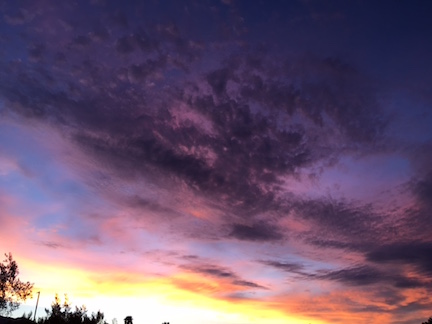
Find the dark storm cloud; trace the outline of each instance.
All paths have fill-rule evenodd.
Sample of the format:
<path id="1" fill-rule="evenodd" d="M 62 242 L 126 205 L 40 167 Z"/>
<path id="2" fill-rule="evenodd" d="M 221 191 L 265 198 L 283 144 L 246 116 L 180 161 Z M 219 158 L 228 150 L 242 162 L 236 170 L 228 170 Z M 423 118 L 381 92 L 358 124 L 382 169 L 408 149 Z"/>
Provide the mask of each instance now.
<path id="1" fill-rule="evenodd" d="M 406 301 L 407 297 L 403 294 L 401 289 L 390 286 L 380 286 L 382 287 L 377 287 L 374 292 L 374 297 L 375 295 L 377 299 L 383 299 L 386 304 L 391 305 L 397 305 L 402 304 Z"/>
<path id="2" fill-rule="evenodd" d="M 219 266 L 212 264 L 193 264 L 187 265 L 181 267 L 189 271 L 202 274 L 220 279 L 227 279 L 234 285 L 248 288 L 267 289 L 267 288 L 256 283 L 242 279 L 239 275 L 224 267 Z"/>
<path id="3" fill-rule="evenodd" d="M 146 32 L 142 31 L 138 31 L 130 35 L 121 36 L 121 37 L 117 39 L 115 47 L 118 52 L 122 54 L 126 54 L 131 53 L 136 50 L 139 49 L 146 53 L 150 52 L 155 51 L 159 49 L 159 42 L 156 38 L 151 38 Z"/>
<path id="4" fill-rule="evenodd" d="M 206 74 L 206 80 L 212 91 L 212 96 L 198 91 L 188 92 L 187 101 L 191 106 L 212 121 L 219 135 L 221 146 L 213 145 L 215 152 L 224 157 L 225 165 L 220 165 L 220 170 L 225 169 L 224 186 L 233 190 L 229 196 L 241 198 L 241 202 L 247 202 L 241 196 L 243 192 L 249 192 L 250 201 L 240 205 L 239 211 L 252 206 L 253 211 L 278 209 L 280 201 L 276 198 L 280 192 L 278 182 L 280 176 L 294 174 L 320 160 L 335 158 L 340 150 L 358 149 L 367 143 L 373 146 L 374 141 L 378 139 L 385 125 L 385 119 L 375 98 L 375 92 L 367 83 L 367 78 L 358 74 L 356 70 L 334 59 L 314 60 L 303 62 L 305 69 L 300 72 L 293 68 L 296 63 L 283 60 L 278 64 L 258 52 L 246 58 L 234 56 L 229 58 L 223 67 Z M 228 181 L 227 176 L 233 176 L 226 171 L 233 169 L 241 164 L 232 181 Z M 322 127 L 330 127 L 332 131 L 318 135 Z M 299 113 L 301 117 L 298 122 L 291 122 Z M 243 179 L 248 179 L 249 183 L 245 184 Z M 336 143 L 330 148 L 329 143 Z M 262 199 L 265 194 L 269 199 Z"/>
<path id="5" fill-rule="evenodd" d="M 128 36 L 124 36 L 124 37 L 119 38 L 116 43 L 116 50 L 120 53 L 130 53 L 134 51 L 135 49 L 135 42 L 133 37 Z"/>
<path id="6" fill-rule="evenodd" d="M 385 264 L 387 263 L 397 265 L 411 265 L 415 267 L 418 273 L 429 276 L 432 275 L 432 258 L 430 257 L 432 254 L 432 242 L 422 242 L 414 241 L 412 242 L 397 242 L 392 244 L 388 244 L 378 247 L 366 254 L 368 260 L 376 263 Z"/>
<path id="7" fill-rule="evenodd" d="M 400 314 L 404 314 L 412 312 L 417 312 L 423 310 L 430 310 L 432 305 L 427 299 L 423 299 L 423 300 L 416 301 L 407 303 L 406 305 L 402 305 L 397 308 L 395 312 L 395 313 Z"/>
<path id="8" fill-rule="evenodd" d="M 14 11 L 3 15 L 6 22 L 11 25 L 21 25 L 29 22 L 34 18 L 35 14 L 35 13 L 30 10 L 22 8 L 16 8 Z"/>
<path id="9" fill-rule="evenodd" d="M 415 172 L 411 180 L 407 182 L 405 188 L 410 195 L 414 198 L 415 204 L 411 205 L 404 209 L 403 214 L 403 218 L 401 222 L 403 237 L 403 241 L 411 241 L 414 239 L 418 241 L 430 242 L 431 238 L 429 234 L 432 230 L 432 173 L 431 166 L 432 156 L 431 152 L 432 145 L 431 141 L 425 141 L 418 145 L 411 145 L 406 150 Z"/>
<path id="10" fill-rule="evenodd" d="M 305 269 L 304 265 L 297 263 L 285 262 L 273 261 L 267 260 L 269 261 L 261 261 L 261 263 L 289 273 L 295 273 L 304 274 L 303 270 Z"/>
<path id="11" fill-rule="evenodd" d="M 221 278 L 236 278 L 237 276 L 233 273 L 227 269 L 215 266 L 199 266 L 192 269 L 196 272 L 197 272 Z"/>
<path id="12" fill-rule="evenodd" d="M 139 64 L 135 64 L 131 65 L 128 69 L 128 77 L 131 82 L 139 82 L 144 80 L 150 75 L 154 72 L 158 70 L 158 68 L 161 69 L 165 63 L 165 59 L 161 57 L 158 61 L 152 60 L 147 60 L 146 62 Z"/>
<path id="13" fill-rule="evenodd" d="M 226 294 L 225 297 L 231 300 L 231 299 L 236 300 L 247 300 L 254 299 L 254 297 L 251 293 L 247 292 L 236 292 L 234 293 Z"/>
<path id="14" fill-rule="evenodd" d="M 380 108 L 375 96 L 375 91 L 369 80 L 353 67 L 337 58 L 327 58 L 309 66 L 312 71 L 308 71 L 307 67 L 301 73 L 313 73 L 313 69 L 319 72 L 314 77 L 306 79 L 303 85 L 305 96 L 303 100 L 307 111 L 315 122 L 323 124 L 324 113 L 327 113 L 333 119 L 335 123 L 341 127 L 344 133 L 356 142 L 370 142 L 378 140 L 381 133 L 385 127 L 386 119 L 385 115 L 380 112 Z M 316 111 L 319 106 L 321 111 Z"/>
<path id="15" fill-rule="evenodd" d="M 355 243 L 347 241 L 340 241 L 332 239 L 324 239 L 326 238 L 320 239 L 312 238 L 308 240 L 309 243 L 317 246 L 323 248 L 328 248 L 344 250 L 359 251 L 364 250 L 365 246 L 365 242 Z"/>
<path id="16" fill-rule="evenodd" d="M 215 180 L 208 186 L 204 184 L 203 189 L 215 194 L 222 189 L 226 194 L 229 204 L 235 207 L 236 212 L 245 212 L 249 214 L 254 214 L 260 211 L 273 209 L 275 205 L 275 196 L 278 184 L 277 177 L 285 173 L 292 173 L 299 167 L 309 164 L 308 150 L 303 141 L 304 137 L 302 130 L 280 130 L 271 118 L 252 112 L 249 105 L 229 99 L 217 103 L 211 96 L 198 95 L 188 100 L 196 110 L 210 120 L 219 137 L 210 137 L 204 144 L 209 145 L 218 157 L 213 165 L 215 176 Z"/>
<path id="17" fill-rule="evenodd" d="M 342 282 L 342 283 L 354 286 L 364 286 L 388 283 L 398 288 L 415 288 L 424 287 L 424 282 L 397 274 L 397 271 L 388 271 L 390 270 L 383 271 L 371 266 L 365 265 L 333 271 L 326 274 L 318 276 L 319 279 L 338 281 Z"/>
<path id="18" fill-rule="evenodd" d="M 222 69 L 218 70 L 212 72 L 207 75 L 207 81 L 212 88 L 213 92 L 219 95 L 223 94 L 226 90 L 227 81 L 229 80 L 228 75 L 229 77 L 229 70 L 225 68 L 226 69 Z"/>
<path id="19" fill-rule="evenodd" d="M 340 201 L 319 199 L 321 200 L 309 200 L 298 203 L 296 203 L 294 209 L 299 213 L 299 217 L 310 221 L 317 225 L 321 232 L 331 236 L 326 239 L 317 239 L 315 235 L 311 241 L 318 246 L 329 247 L 355 249 L 362 249 L 368 246 L 371 238 L 378 239 L 382 234 L 380 229 L 383 221 L 380 215 L 375 214 L 370 206 L 358 206 L 354 203 Z"/>
<path id="20" fill-rule="evenodd" d="M 162 213 L 163 215 L 178 216 L 179 216 L 179 213 L 175 210 L 164 205 L 162 205 L 153 200 L 148 199 L 134 195 L 135 196 L 128 197 L 124 199 L 126 201 L 120 201 L 128 206 L 144 211 L 149 211 L 157 213 Z"/>
<path id="21" fill-rule="evenodd" d="M 42 59 L 45 47 L 43 44 L 34 44 L 30 46 L 28 50 L 29 54 L 29 59 L 35 61 Z"/>
<path id="22" fill-rule="evenodd" d="M 230 231 L 229 236 L 240 240 L 253 241 L 276 241 L 282 239 L 283 235 L 278 228 L 267 223 L 262 222 L 250 225 L 236 224 L 232 224 L 231 233 Z"/>
<path id="23" fill-rule="evenodd" d="M 398 269 L 380 268 L 373 265 L 357 265 L 337 270 L 320 270 L 316 271 L 308 270 L 303 264 L 266 260 L 268 261 L 261 261 L 262 264 L 269 266 L 290 274 L 294 274 L 305 280 L 336 281 L 349 286 L 368 286 L 372 285 L 378 287 L 388 287 L 385 289 L 397 288 L 420 288 L 430 286 L 431 282 L 423 279 L 409 277 L 401 273 Z M 391 298 L 395 296 L 393 290 L 390 294 L 385 294 L 385 298 Z"/>
<path id="24" fill-rule="evenodd" d="M 429 213 L 432 220 L 432 171 L 428 170 L 427 174 L 422 175 L 421 179 L 413 183 L 412 188 L 413 193 L 415 194 L 424 210 L 425 213 Z"/>
<path id="25" fill-rule="evenodd" d="M 71 138 L 87 153 L 92 155 L 119 177 L 139 175 L 160 183 L 166 179 L 185 183 L 197 194 L 212 200 L 213 206 L 225 212 L 229 237 L 252 241 L 276 241 L 283 237 L 283 232 L 270 223 L 263 221 L 242 222 L 263 213 L 282 213 L 291 202 L 285 201 L 281 177 L 299 174 L 304 168 L 333 159 L 343 150 L 361 151 L 364 145 L 373 145 L 385 126 L 384 116 L 376 99 L 376 90 L 371 86 L 368 78 L 349 65 L 336 58 L 315 58 L 301 59 L 272 53 L 253 46 L 240 46 L 230 42 L 223 45 L 223 54 L 200 73 L 192 72 L 199 57 L 206 63 L 203 54 L 212 50 L 212 43 L 202 48 L 195 45 L 203 42 L 182 25 L 167 21 L 142 26 L 129 17 L 130 12 L 126 10 L 114 15 L 99 15 L 95 25 L 71 23 L 64 35 L 64 48 L 57 48 L 49 35 L 41 35 L 37 29 L 28 31 L 35 40 L 44 37 L 44 46 L 32 47 L 29 54 L 36 62 L 30 64 L 24 61 L 4 64 L 0 80 L 2 97 L 8 101 L 7 108 L 26 117 L 52 123 Z M 366 212 L 340 205 L 312 201 L 296 205 L 303 217 L 314 220 L 328 231 L 350 235 L 368 232 L 374 225 Z M 199 121 L 178 121 L 174 111 L 181 103 L 198 116 Z M 40 58 L 54 57 L 63 52 L 62 69 L 52 66 Z M 96 42 L 91 35 L 104 26 L 104 19 L 115 23 Z M 58 11 L 66 22 L 71 13 L 64 8 Z M 210 132 L 201 126 L 209 123 Z M 321 137 L 323 127 L 329 131 Z"/>
<path id="26" fill-rule="evenodd" d="M 377 99 L 377 91 L 371 80 L 349 64 L 344 62 L 338 58 L 330 57 L 321 59 L 312 57 L 299 59 L 291 57 L 274 57 L 264 54 L 258 52 L 244 53 L 241 58 L 233 56 L 228 60 L 225 67 L 208 74 L 207 79 L 216 96 L 223 97 L 230 96 L 226 84 L 231 83 L 237 88 L 242 100 L 276 110 L 290 116 L 300 112 L 318 127 L 330 127 L 335 124 L 343 135 L 355 143 L 369 143 L 378 140 L 386 125 L 387 118 L 379 106 Z"/>
<path id="27" fill-rule="evenodd" d="M 47 241 L 43 242 L 40 242 L 41 245 L 48 247 L 52 249 L 56 249 L 63 248 L 61 249 L 67 248 L 64 244 L 55 242 Z"/>
<path id="28" fill-rule="evenodd" d="M 424 229 L 431 228 L 432 210 L 430 203 L 431 174 L 428 168 L 424 175 L 420 174 L 406 184 L 403 189 L 412 194 L 416 200 L 416 205 L 406 207 L 397 211 L 397 221 L 389 221 L 393 216 L 389 216 L 386 211 L 376 212 L 371 204 L 362 206 L 356 202 L 338 201 L 330 199 L 307 200 L 302 202 L 296 201 L 293 205 L 293 209 L 299 213 L 299 217 L 311 221 L 317 225 L 320 232 L 329 234 L 317 236 L 313 231 L 311 236 L 307 238 L 308 243 L 324 248 L 336 249 L 361 253 L 368 259 L 379 252 L 383 254 L 386 248 L 390 254 L 392 250 L 396 253 L 392 262 L 397 262 L 397 253 L 400 253 L 402 263 L 403 254 L 408 254 L 412 251 L 412 259 L 422 265 L 421 254 L 427 255 L 430 240 Z M 377 256 L 373 262 L 385 262 L 386 258 L 380 260 Z M 412 241 L 414 235 L 417 241 Z"/>
<path id="29" fill-rule="evenodd" d="M 78 35 L 72 39 L 72 41 L 71 45 L 74 46 L 78 47 L 78 48 L 82 49 L 89 45 L 91 42 L 91 38 L 85 35 Z"/>
<path id="30" fill-rule="evenodd" d="M 233 283 L 234 285 L 246 287 L 251 288 L 264 289 L 268 289 L 265 287 L 250 281 L 240 280 L 234 280 Z"/>

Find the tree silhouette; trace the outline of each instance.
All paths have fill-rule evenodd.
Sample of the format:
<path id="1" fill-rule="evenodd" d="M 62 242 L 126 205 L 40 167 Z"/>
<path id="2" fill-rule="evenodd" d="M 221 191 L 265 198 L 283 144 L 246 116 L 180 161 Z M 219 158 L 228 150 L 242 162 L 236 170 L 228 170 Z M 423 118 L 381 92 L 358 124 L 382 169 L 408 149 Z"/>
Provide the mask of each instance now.
<path id="1" fill-rule="evenodd" d="M 38 324 L 107 324 L 104 318 L 104 314 L 99 311 L 90 315 L 87 314 L 87 310 L 85 306 L 77 307 L 73 311 L 66 294 L 63 304 L 57 294 L 56 294 L 54 302 L 51 305 L 51 309 L 45 309 L 46 313 L 47 313 L 46 317 L 42 318 L 38 320 Z"/>
<path id="2" fill-rule="evenodd" d="M 423 324 L 432 324 L 432 317 L 431 317 L 427 320 L 429 321 L 423 322 L 421 323 Z"/>
<path id="3" fill-rule="evenodd" d="M 18 266 L 15 260 L 14 262 L 11 252 L 5 255 L 6 259 L 0 264 L 0 314 L 4 313 L 4 314 L 8 315 L 19 307 L 20 303 L 30 297 L 33 289 L 33 284 L 29 282 L 23 282 L 18 278 L 19 272 Z"/>

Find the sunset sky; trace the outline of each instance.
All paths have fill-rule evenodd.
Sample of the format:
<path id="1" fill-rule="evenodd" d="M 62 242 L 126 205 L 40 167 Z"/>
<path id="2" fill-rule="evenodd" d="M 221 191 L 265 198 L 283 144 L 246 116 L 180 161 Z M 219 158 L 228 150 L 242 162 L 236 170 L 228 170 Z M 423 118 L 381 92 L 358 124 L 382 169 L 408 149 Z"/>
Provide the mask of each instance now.
<path id="1" fill-rule="evenodd" d="M 71 304 L 103 311 L 108 322 L 131 315 L 135 324 L 170 322 L 174 324 L 328 324 L 332 323 L 419 324 L 432 314 L 432 1 L 407 0 L 330 0 L 279 0 L 13 1 L 0 1 L 0 254 L 11 252 L 19 267 L 21 280 L 35 282 L 34 294 L 16 314 L 33 310 L 40 290 L 39 317 L 58 294 L 68 294 Z"/>

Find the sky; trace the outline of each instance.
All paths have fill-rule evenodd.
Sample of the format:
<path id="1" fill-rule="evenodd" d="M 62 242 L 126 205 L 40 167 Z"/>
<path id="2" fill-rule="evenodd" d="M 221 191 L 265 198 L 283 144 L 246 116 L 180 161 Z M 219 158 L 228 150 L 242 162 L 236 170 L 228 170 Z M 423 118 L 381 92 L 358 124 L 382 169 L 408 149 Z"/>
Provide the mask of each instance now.
<path id="1" fill-rule="evenodd" d="M 0 1 L 0 254 L 11 252 L 19 266 L 21 280 L 34 282 L 34 295 L 18 312 L 34 310 L 38 290 L 40 295 L 39 317 L 59 293 L 61 299 L 65 293 L 72 304 L 104 312 L 107 322 L 131 315 L 135 323 L 214 324 L 323 324 L 351 322 L 393 324 L 421 323 L 432 315 L 432 62 L 432 3 L 428 1 L 257 0 L 31 1 Z"/>

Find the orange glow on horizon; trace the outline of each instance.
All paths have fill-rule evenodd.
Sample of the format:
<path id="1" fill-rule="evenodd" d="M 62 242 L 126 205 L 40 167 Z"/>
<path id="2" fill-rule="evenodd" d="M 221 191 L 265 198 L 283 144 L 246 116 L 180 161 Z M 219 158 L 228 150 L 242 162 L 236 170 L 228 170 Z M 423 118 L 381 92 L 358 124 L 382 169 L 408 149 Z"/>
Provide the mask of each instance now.
<path id="1" fill-rule="evenodd" d="M 311 319 L 306 319 L 299 316 L 289 315 L 281 309 L 273 308 L 274 305 L 252 300 L 235 300 L 221 297 L 222 292 L 233 289 L 232 284 L 189 273 L 178 273 L 170 277 L 135 277 L 125 272 L 106 272 L 98 278 L 98 272 L 87 271 L 60 264 L 40 264 L 30 259 L 20 258 L 20 264 L 26 275 L 25 279 L 30 279 L 35 283 L 34 292 L 41 291 L 41 305 L 49 306 L 54 299 L 56 293 L 62 298 L 65 293 L 73 305 L 98 305 L 101 311 L 107 311 L 103 306 L 108 305 L 110 313 L 116 307 L 120 313 L 127 313 L 127 310 L 122 311 L 123 305 L 135 304 L 152 305 L 152 310 L 167 307 L 175 312 L 200 312 L 204 314 L 211 314 L 234 321 L 241 321 L 245 323 L 259 323 L 280 324 L 284 323 L 301 324 L 312 323 Z M 327 322 L 314 319 L 313 324 L 324 324 Z M 156 314 L 149 314 L 147 309 L 147 316 L 155 318 Z M 31 305 L 35 302 L 31 300 L 26 304 Z M 44 312 L 38 312 L 38 316 L 43 316 Z M 104 305 L 99 306 L 98 300 Z"/>

